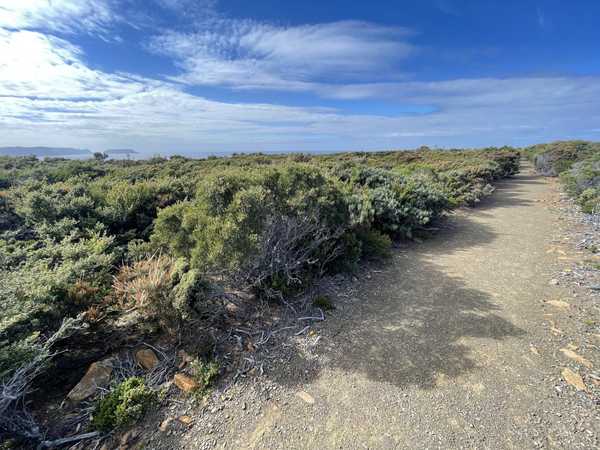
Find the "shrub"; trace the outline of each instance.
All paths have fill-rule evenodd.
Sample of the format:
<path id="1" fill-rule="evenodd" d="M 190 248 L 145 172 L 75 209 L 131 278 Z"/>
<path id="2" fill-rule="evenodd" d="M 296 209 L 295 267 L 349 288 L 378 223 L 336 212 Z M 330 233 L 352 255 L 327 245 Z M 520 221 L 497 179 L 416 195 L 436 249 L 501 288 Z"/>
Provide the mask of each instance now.
<path id="1" fill-rule="evenodd" d="M 598 153 L 573 164 L 570 170 L 563 172 L 561 179 L 564 183 L 568 193 L 575 197 L 584 212 L 590 213 L 600 211 L 600 153 Z"/>
<path id="2" fill-rule="evenodd" d="M 104 397 L 97 402 L 93 416 L 92 425 L 96 429 L 104 431 L 109 431 L 115 428 L 124 427 L 138 421 L 157 399 L 156 393 L 147 387 L 143 379 L 138 377 L 132 377 L 125 380 L 115 387 Z"/>
<path id="3" fill-rule="evenodd" d="M 360 213 L 361 217 L 369 217 L 373 228 L 381 232 L 401 237 L 411 237 L 415 231 L 425 226 L 442 215 L 450 206 L 442 185 L 431 176 L 424 173 L 420 173 L 409 176 L 402 176 L 386 170 L 378 169 L 356 168 L 348 180 L 363 188 L 366 195 L 363 199 Z"/>
<path id="4" fill-rule="evenodd" d="M 64 219 L 73 219 L 80 227 L 91 226 L 96 219 L 94 199 L 89 195 L 88 187 L 83 183 L 77 181 L 73 183 L 62 182 L 51 184 L 39 181 L 29 181 L 9 193 L 10 200 L 14 204 L 15 213 L 22 218 L 30 225 L 42 223 L 54 223 Z"/>
<path id="5" fill-rule="evenodd" d="M 206 362 L 196 359 L 191 364 L 192 376 L 198 383 L 201 386 L 200 393 L 205 394 L 213 384 L 218 376 L 220 371 L 220 365 L 214 360 Z"/>
<path id="6" fill-rule="evenodd" d="M 358 239 L 361 244 L 361 252 L 363 257 L 369 259 L 388 258 L 391 254 L 391 250 L 392 242 L 389 236 L 375 230 L 363 230 L 357 233 Z"/>
<path id="7" fill-rule="evenodd" d="M 579 196 L 577 200 L 578 203 L 581 207 L 583 212 L 590 214 L 600 214 L 600 188 L 590 188 L 583 191 Z"/>
<path id="8" fill-rule="evenodd" d="M 137 261 L 132 264 L 121 267 L 113 282 L 113 297 L 121 309 L 137 308 L 145 312 L 149 318 L 157 319 L 167 325 L 180 325 L 183 320 L 190 318 L 194 312 L 198 312 L 200 303 L 205 297 L 206 284 L 202 282 L 198 272 L 194 270 L 190 270 L 185 260 L 162 255 L 157 255 L 148 259 Z"/>
<path id="9" fill-rule="evenodd" d="M 313 168 L 299 165 L 281 168 L 266 168 L 254 171 L 234 172 L 207 180 L 201 184 L 194 202 L 181 203 L 159 212 L 152 240 L 156 245 L 164 246 L 174 253 L 191 259 L 192 267 L 200 270 L 204 273 L 226 275 L 271 296 L 275 296 L 284 289 L 301 284 L 303 276 L 322 270 L 331 255 L 335 256 L 336 241 L 350 224 L 350 215 L 345 197 L 333 181 Z"/>
<path id="10" fill-rule="evenodd" d="M 600 144 L 581 141 L 568 141 L 533 147 L 529 152 L 533 155 L 537 170 L 544 175 L 549 176 L 560 175 L 567 191 L 579 204 L 584 212 L 590 213 L 600 210 Z"/>
<path id="11" fill-rule="evenodd" d="M 93 233 L 89 235 L 75 233 L 57 242 L 49 238 L 42 241 L 36 241 L 24 249 L 24 260 L 15 267 L 0 267 L 0 302 L 3 308 L 0 317 L 0 339 L 7 345 L 13 345 L 39 331 L 51 330 L 59 323 L 61 318 L 79 312 L 91 302 L 101 298 L 101 287 L 108 283 L 113 259 L 111 251 L 112 239 Z M 86 301 L 81 303 L 76 300 L 80 297 Z"/>
<path id="12" fill-rule="evenodd" d="M 536 170 L 544 176 L 557 176 L 569 169 L 574 162 L 584 159 L 600 151 L 600 144 L 583 141 L 559 141 L 549 144 L 544 144 L 531 147 L 526 151 L 532 156 Z"/>

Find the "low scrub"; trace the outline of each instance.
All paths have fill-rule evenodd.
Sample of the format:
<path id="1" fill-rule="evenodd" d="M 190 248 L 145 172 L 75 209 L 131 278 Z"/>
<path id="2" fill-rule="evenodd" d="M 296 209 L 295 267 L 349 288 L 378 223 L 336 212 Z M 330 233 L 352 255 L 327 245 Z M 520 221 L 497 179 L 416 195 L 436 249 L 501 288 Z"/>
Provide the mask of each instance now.
<path id="1" fill-rule="evenodd" d="M 91 423 L 93 428 L 103 431 L 109 431 L 116 428 L 125 427 L 134 423 L 139 420 L 150 407 L 154 404 L 157 399 L 157 393 L 146 386 L 143 378 L 132 377 L 125 380 L 116 386 L 105 396 L 98 401 L 96 405 Z"/>
<path id="2" fill-rule="evenodd" d="M 537 171 L 546 176 L 559 176 L 564 184 L 567 192 L 573 197 L 585 213 L 600 213 L 600 144 L 582 141 L 569 141 L 567 142 L 558 142 L 542 146 L 534 146 L 528 150 L 530 157 L 534 160 Z"/>
<path id="3" fill-rule="evenodd" d="M 206 286 L 196 270 L 190 270 L 187 261 L 183 259 L 176 259 L 170 256 L 158 255 L 121 267 L 114 279 L 112 287 L 112 296 L 120 310 L 128 310 L 137 309 L 143 312 L 145 317 L 158 320 L 168 327 L 177 327 L 184 321 L 191 318 L 201 307 L 201 303 L 205 296 L 205 290 Z"/>
<path id="4" fill-rule="evenodd" d="M 494 181 L 518 172 L 520 155 L 511 149 L 500 149 L 435 151 L 423 148 L 408 152 L 342 153 L 333 155 L 236 155 L 227 158 L 191 159 L 178 156 L 141 161 L 44 159 L 0 157 L 0 376 L 6 380 L 37 357 L 40 339 L 56 331 L 64 319 L 84 313 L 89 323 L 84 342 L 87 346 L 102 341 L 101 353 L 111 352 L 118 345 L 107 339 L 119 320 L 137 316 L 170 332 L 206 321 L 215 324 L 222 319 L 212 302 L 213 294 L 225 288 L 248 289 L 267 299 L 279 300 L 302 291 L 322 275 L 355 270 L 361 259 L 378 259 L 389 255 L 393 239 L 413 238 L 458 205 L 473 204 L 492 191 Z M 105 429 L 122 426 L 142 413 L 148 396 L 141 382 L 130 380 L 110 393 L 96 411 L 96 426 Z M 596 198 L 596 163 L 573 166 L 568 183 L 586 206 Z M 214 370 L 209 366 L 198 373 L 208 383 Z M 318 300 L 315 306 L 326 308 L 326 302 Z M 127 314 L 134 308 L 141 314 Z"/>

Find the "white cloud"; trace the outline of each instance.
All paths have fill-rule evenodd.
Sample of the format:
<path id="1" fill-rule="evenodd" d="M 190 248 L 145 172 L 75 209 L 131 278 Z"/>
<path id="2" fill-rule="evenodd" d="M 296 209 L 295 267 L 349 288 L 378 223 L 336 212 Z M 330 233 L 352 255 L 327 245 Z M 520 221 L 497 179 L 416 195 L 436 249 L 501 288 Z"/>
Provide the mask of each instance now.
<path id="1" fill-rule="evenodd" d="M 141 83 L 132 76 L 108 74 L 90 69 L 83 63 L 81 50 L 64 39 L 31 31 L 9 31 L 0 29 L 0 96 L 23 96 L 53 98 L 113 98 L 144 90 L 148 81 Z"/>
<path id="2" fill-rule="evenodd" d="M 120 19 L 108 0 L 4 0 L 0 7 L 0 27 L 16 30 L 25 29 L 41 29 L 55 32 L 70 33 L 74 32 L 101 33 L 111 24 Z"/>
<path id="3" fill-rule="evenodd" d="M 387 27 L 365 22 L 349 21 L 287 27 L 281 27 L 249 21 L 231 20 L 213 20 L 201 31 L 186 33 L 170 31 L 155 37 L 148 46 L 153 51 L 173 57 L 184 73 L 174 79 L 188 84 L 209 85 L 225 85 L 238 89 L 262 89 L 313 90 L 321 79 L 333 77 L 338 80 L 351 80 L 366 76 L 373 80 L 379 79 L 384 72 L 389 78 L 392 67 L 415 52 L 416 48 L 404 40 L 411 34 L 408 29 Z"/>
<path id="4" fill-rule="evenodd" d="M 434 101 L 440 109 L 432 114 L 387 117 L 365 114 L 350 114 L 330 109 L 291 107 L 267 104 L 218 102 L 188 94 L 167 83 L 148 85 L 147 89 L 116 97 L 82 101 L 21 98 L 4 98 L 0 108 L 1 146 L 11 144 L 72 146 L 99 149 L 115 147 L 135 148 L 148 152 L 177 152 L 185 150 L 251 151 L 268 150 L 351 150 L 413 147 L 423 144 L 449 146 L 507 144 L 517 145 L 567 137 L 585 137 L 600 124 L 600 114 L 595 106 L 600 99 L 600 78 L 578 79 L 489 80 L 469 80 L 475 88 L 469 97 L 446 95 L 454 87 L 458 93 L 467 90 L 467 80 L 422 86 L 413 100 L 424 102 Z M 552 97 L 543 102 L 537 98 L 541 93 Z M 538 86 L 537 90 L 527 91 L 526 86 Z"/>

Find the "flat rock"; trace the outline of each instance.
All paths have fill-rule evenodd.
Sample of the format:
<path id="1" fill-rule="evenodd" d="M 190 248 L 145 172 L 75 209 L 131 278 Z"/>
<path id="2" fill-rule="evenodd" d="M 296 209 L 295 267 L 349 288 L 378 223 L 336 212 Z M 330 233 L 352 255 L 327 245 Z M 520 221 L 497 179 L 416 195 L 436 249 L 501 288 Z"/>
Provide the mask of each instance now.
<path id="1" fill-rule="evenodd" d="M 200 384 L 195 380 L 189 376 L 185 374 L 181 373 L 177 373 L 174 377 L 174 382 L 176 386 L 185 392 L 191 392 L 199 388 L 200 388 Z"/>
<path id="2" fill-rule="evenodd" d="M 190 425 L 193 421 L 192 417 L 188 415 L 182 415 L 177 418 L 178 421 L 185 425 Z"/>
<path id="3" fill-rule="evenodd" d="M 159 426 L 159 430 L 162 432 L 166 432 L 168 430 L 171 423 L 173 419 L 171 418 L 167 418 L 161 422 Z"/>
<path id="4" fill-rule="evenodd" d="M 153 369 L 159 362 L 158 358 L 153 350 L 149 349 L 140 349 L 135 354 L 135 359 L 138 364 L 143 368 L 147 370 Z"/>
<path id="5" fill-rule="evenodd" d="M 76 386 L 67 394 L 67 399 L 74 403 L 78 403 L 94 395 L 99 387 L 106 387 L 109 383 L 113 368 L 113 362 L 111 358 L 100 361 L 91 364 L 86 373 Z"/>

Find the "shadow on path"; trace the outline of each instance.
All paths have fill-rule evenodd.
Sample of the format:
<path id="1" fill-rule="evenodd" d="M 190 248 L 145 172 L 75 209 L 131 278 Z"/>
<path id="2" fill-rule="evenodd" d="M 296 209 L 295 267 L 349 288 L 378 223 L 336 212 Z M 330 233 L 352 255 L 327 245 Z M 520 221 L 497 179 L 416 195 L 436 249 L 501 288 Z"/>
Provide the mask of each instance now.
<path id="1" fill-rule="evenodd" d="M 399 387 L 414 385 L 424 389 L 432 389 L 441 378 L 453 378 L 477 368 L 482 359 L 480 355 L 475 358 L 470 347 L 464 343 L 465 338 L 482 338 L 500 341 L 508 338 L 521 336 L 526 333 L 501 316 L 500 307 L 501 299 L 493 299 L 485 292 L 467 287 L 462 278 L 449 275 L 435 264 L 435 254 L 444 255 L 457 251 L 488 244 L 496 238 L 494 232 L 487 226 L 463 214 L 458 214 L 450 220 L 447 227 L 422 245 L 413 247 L 396 255 L 394 261 L 384 266 L 382 271 L 361 282 L 351 304 L 345 305 L 331 315 L 321 328 L 324 340 L 333 343 L 325 355 L 328 360 L 327 367 L 340 369 L 348 373 L 359 373 L 375 381 L 389 383 Z M 493 209 L 528 205 L 533 202 L 520 197 L 522 184 L 538 182 L 534 177 L 520 176 L 500 185 L 496 194 L 473 210 L 473 216 L 486 216 Z M 312 366 L 297 353 L 286 363 L 287 368 L 274 378 L 279 382 L 286 385 L 304 384 L 319 376 L 321 368 Z"/>

